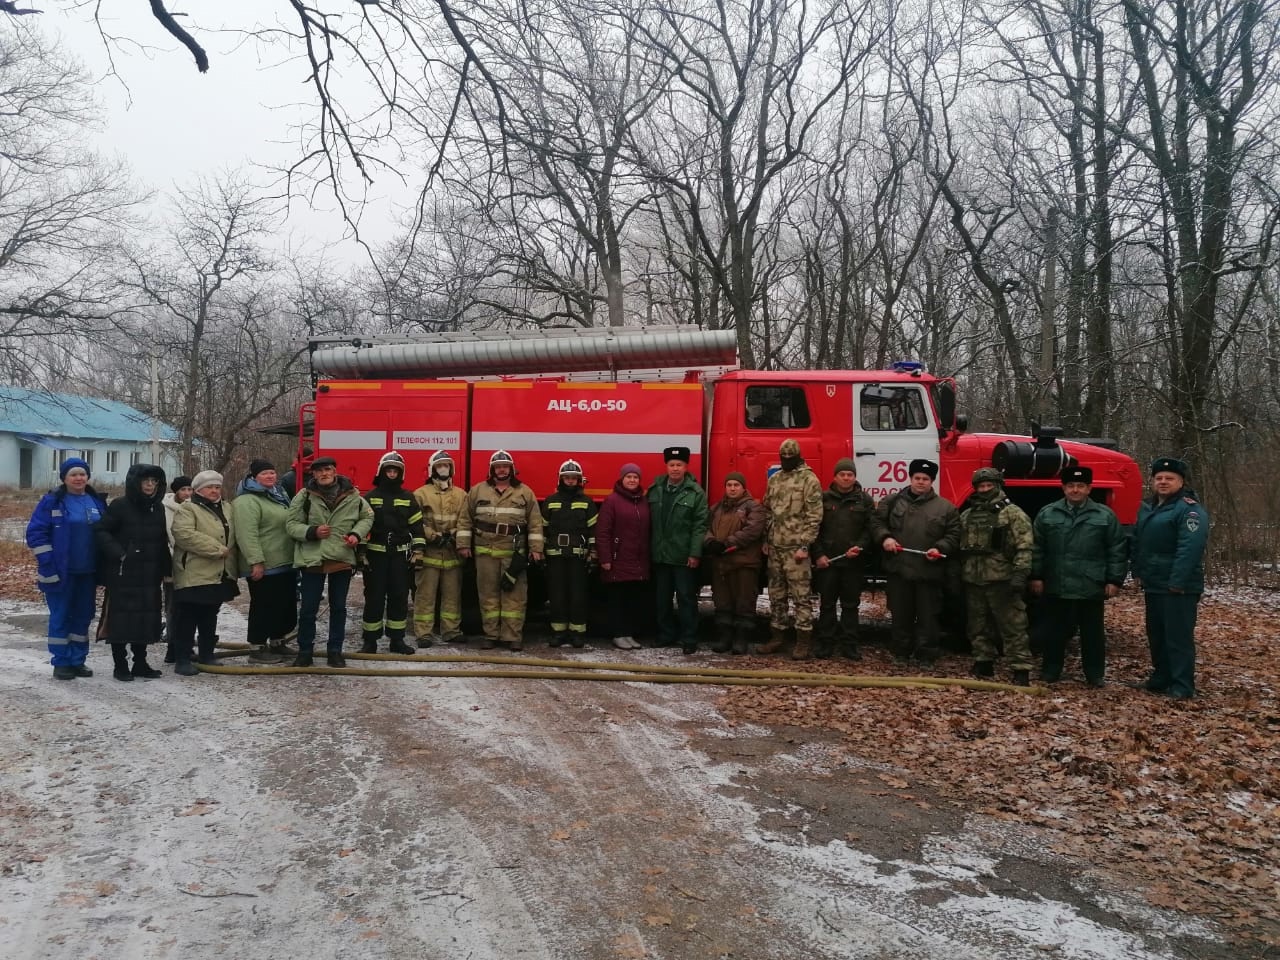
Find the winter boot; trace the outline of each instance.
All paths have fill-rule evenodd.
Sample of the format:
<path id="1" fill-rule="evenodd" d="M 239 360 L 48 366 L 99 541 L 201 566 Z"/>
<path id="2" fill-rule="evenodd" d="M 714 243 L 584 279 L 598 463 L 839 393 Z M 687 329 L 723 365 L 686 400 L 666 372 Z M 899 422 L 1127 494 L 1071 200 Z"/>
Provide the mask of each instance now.
<path id="1" fill-rule="evenodd" d="M 326 658 L 327 666 L 334 668 L 345 668 L 347 664 L 344 657 L 341 652 L 335 651 L 329 651 Z"/>
<path id="2" fill-rule="evenodd" d="M 82 663 L 71 667 L 74 672 L 76 677 L 81 678 L 91 677 L 94 675 L 93 670 Z"/>
<path id="3" fill-rule="evenodd" d="M 268 648 L 271 653 L 282 659 L 295 656 L 298 652 L 296 648 L 289 646 L 287 638 L 269 639 Z"/>
<path id="4" fill-rule="evenodd" d="M 755 652 L 759 655 L 770 655 L 778 652 L 785 645 L 786 639 L 786 632 L 785 628 L 771 626 L 771 639 L 765 643 L 757 645 Z"/>
<path id="5" fill-rule="evenodd" d="M 496 648 L 497 644 L 496 639 L 487 636 L 482 639 L 479 647 L 484 650 L 491 650 Z"/>
<path id="6" fill-rule="evenodd" d="M 972 667 L 971 672 L 975 678 L 984 679 L 991 679 L 995 677 L 994 664 L 990 661 L 975 661 Z"/>
<path id="7" fill-rule="evenodd" d="M 173 664 L 177 662 L 177 658 L 175 646 L 171 643 L 166 643 L 166 652 L 163 661 L 166 664 Z"/>
<path id="8" fill-rule="evenodd" d="M 310 649 L 300 649 L 291 666 L 298 667 L 308 668 L 313 666 L 313 651 Z"/>
<path id="9" fill-rule="evenodd" d="M 550 640 L 549 641 L 549 646 L 555 648 L 565 645 L 568 640 L 567 633 L 566 631 L 561 630 L 559 631 L 554 631 Z"/>
<path id="10" fill-rule="evenodd" d="M 113 676 L 117 681 L 130 682 L 135 678 L 129 669 L 127 648 L 122 644 L 112 644 L 111 647 L 114 665 Z"/>
<path id="11" fill-rule="evenodd" d="M 840 655 L 849 660 L 856 661 L 860 661 L 862 658 L 861 650 L 857 642 L 852 640 L 848 640 L 841 646 Z"/>
<path id="12" fill-rule="evenodd" d="M 377 641 L 365 639 L 362 643 L 361 649 L 361 653 L 370 654 L 376 654 L 378 651 Z"/>
<path id="13" fill-rule="evenodd" d="M 183 676 L 196 676 L 199 672 L 195 665 L 189 660 L 178 660 L 175 664 L 174 673 Z"/>
<path id="14" fill-rule="evenodd" d="M 391 653 L 402 655 L 413 655 L 417 651 L 401 638 L 390 640 L 389 649 Z"/>
<path id="15" fill-rule="evenodd" d="M 53 666 L 53 678 L 61 680 L 74 680 L 77 676 L 74 668 L 70 666 Z"/>
<path id="16" fill-rule="evenodd" d="M 733 643 L 733 629 L 731 624 L 718 624 L 718 633 L 716 641 L 712 644 L 710 648 L 712 652 L 724 654 L 728 652 L 732 649 Z"/>
<path id="17" fill-rule="evenodd" d="M 417 638 L 416 644 L 419 649 L 426 649 L 431 647 L 436 643 L 442 641 L 438 634 L 427 634 Z"/>
<path id="18" fill-rule="evenodd" d="M 736 655 L 744 655 L 749 653 L 750 649 L 750 641 L 753 631 L 753 626 L 738 626 L 734 632 L 732 648 L 732 653 Z"/>
<path id="19" fill-rule="evenodd" d="M 1030 681 L 1029 670 L 1013 670 L 1013 685 L 1025 687 L 1030 685 Z"/>
<path id="20" fill-rule="evenodd" d="M 268 645 L 253 645 L 247 659 L 251 662 L 265 664 L 274 664 L 280 662 L 281 657 L 271 650 Z"/>
<path id="21" fill-rule="evenodd" d="M 586 639 L 585 633 L 579 632 L 572 632 L 570 636 L 570 642 L 572 647 L 576 649 L 581 649 L 585 647 Z"/>
<path id="22" fill-rule="evenodd" d="M 791 656 L 793 660 L 806 660 L 811 658 L 813 653 L 812 630 L 796 629 L 796 638 L 793 651 Z"/>
<path id="23" fill-rule="evenodd" d="M 153 668 L 149 665 L 145 657 L 135 654 L 132 670 L 132 676 L 147 680 L 160 678 L 163 675 L 161 671 Z"/>

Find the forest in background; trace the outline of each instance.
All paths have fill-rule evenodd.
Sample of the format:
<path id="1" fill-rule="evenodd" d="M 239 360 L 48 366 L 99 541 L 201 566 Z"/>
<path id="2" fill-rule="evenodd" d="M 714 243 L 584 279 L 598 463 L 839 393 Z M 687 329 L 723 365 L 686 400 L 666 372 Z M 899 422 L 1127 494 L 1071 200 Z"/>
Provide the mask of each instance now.
<path id="1" fill-rule="evenodd" d="M 877 368 L 910 357 L 955 378 L 974 429 L 1023 432 L 1031 421 L 1060 424 L 1072 436 L 1110 436 L 1141 462 L 1167 452 L 1187 457 L 1215 521 L 1215 554 L 1240 576 L 1277 557 L 1277 485 L 1270 481 L 1280 413 L 1280 324 L 1274 244 L 1280 201 L 1276 156 L 1278 7 L 1276 0 L 937 0 L 678 2 L 270 0 L 259 21 L 232 25 L 269 57 L 296 64 L 313 120 L 295 163 L 278 171 L 232 170 L 152 203 L 122 166 L 92 152 L 84 135 L 99 119 L 91 76 L 44 33 L 40 15 L 0 2 L 0 382 L 104 395 L 149 408 L 152 362 L 159 368 L 160 416 L 180 429 L 185 447 L 226 468 L 262 445 L 256 426 L 291 419 L 310 389 L 306 339 L 477 330 L 684 324 L 735 330 L 742 366 L 761 368 Z M 358 223 L 360 186 L 380 177 L 399 178 L 417 191 L 393 242 L 372 249 L 357 267 L 282 252 L 273 240 L 289 207 L 327 190 Z M 155 4 L 196 65 L 174 57 L 174 71 L 208 66 L 200 14 L 175 18 Z"/>

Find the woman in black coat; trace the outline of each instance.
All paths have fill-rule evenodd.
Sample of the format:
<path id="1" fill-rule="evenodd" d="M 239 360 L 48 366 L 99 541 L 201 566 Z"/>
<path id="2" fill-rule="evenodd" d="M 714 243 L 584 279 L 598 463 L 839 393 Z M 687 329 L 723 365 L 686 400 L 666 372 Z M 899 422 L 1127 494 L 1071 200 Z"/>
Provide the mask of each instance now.
<path id="1" fill-rule="evenodd" d="M 113 676 L 119 681 L 131 681 L 135 676 L 150 680 L 162 675 L 146 662 L 146 645 L 161 642 L 162 580 L 170 575 L 171 561 L 163 502 L 166 475 L 159 466 L 136 463 L 128 469 L 125 482 L 125 495 L 111 502 L 95 528 L 99 554 L 99 572 L 106 589 L 106 597 L 99 622 L 98 639 L 111 643 L 115 666 Z M 126 643 L 133 649 L 133 666 L 129 667 Z"/>

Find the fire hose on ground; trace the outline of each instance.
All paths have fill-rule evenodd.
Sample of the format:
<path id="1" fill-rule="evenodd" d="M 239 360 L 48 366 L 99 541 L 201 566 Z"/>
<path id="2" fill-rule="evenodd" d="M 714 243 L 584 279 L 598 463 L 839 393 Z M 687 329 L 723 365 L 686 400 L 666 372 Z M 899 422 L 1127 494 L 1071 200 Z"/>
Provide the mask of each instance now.
<path id="1" fill-rule="evenodd" d="M 418 654 L 414 655 L 343 653 L 347 660 L 416 664 L 490 664 L 498 669 L 476 669 L 415 666 L 399 669 L 354 667 L 197 664 L 200 672 L 237 676 L 335 675 L 340 676 L 462 678 L 487 678 L 701 684 L 723 686 L 783 686 L 841 688 L 935 689 L 953 687 L 986 692 L 1015 692 L 1043 696 L 1049 692 L 1043 687 L 1023 686 L 970 678 L 914 676 L 910 677 L 832 674 L 799 671 L 653 665 L 619 662 L 589 661 L 461 654 Z M 252 650 L 247 644 L 219 644 L 218 659 L 223 660 L 246 655 Z"/>

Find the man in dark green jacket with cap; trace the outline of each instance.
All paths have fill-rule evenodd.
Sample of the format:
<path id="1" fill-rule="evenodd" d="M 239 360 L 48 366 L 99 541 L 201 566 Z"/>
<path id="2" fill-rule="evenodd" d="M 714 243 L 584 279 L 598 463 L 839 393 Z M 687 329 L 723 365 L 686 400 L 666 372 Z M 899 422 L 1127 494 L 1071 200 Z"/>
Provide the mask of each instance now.
<path id="1" fill-rule="evenodd" d="M 1127 543 L 1119 521 L 1111 508 L 1091 499 L 1092 469 L 1075 465 L 1062 471 L 1063 498 L 1042 508 L 1035 517 L 1030 589 L 1033 595 L 1042 597 L 1042 613 L 1045 632 L 1041 679 L 1052 684 L 1061 678 L 1066 644 L 1078 627 L 1080 635 L 1081 662 L 1087 684 L 1100 688 L 1105 682 L 1105 636 L 1103 617 L 1105 600 L 1117 595 L 1127 572 Z"/>
<path id="2" fill-rule="evenodd" d="M 1151 464 L 1152 496 L 1140 506 L 1133 545 L 1132 572 L 1135 581 L 1144 591 L 1146 606 L 1146 627 L 1153 668 L 1144 688 L 1179 700 L 1194 697 L 1195 644 L 1194 633 L 1198 607 L 1204 588 L 1203 558 L 1209 531 L 1209 515 L 1187 483 L 1188 465 L 1177 458 L 1160 457 Z"/>
<path id="3" fill-rule="evenodd" d="M 709 509 L 705 492 L 687 471 L 691 453 L 688 447 L 670 446 L 662 451 L 668 472 L 656 479 L 647 492 L 651 518 L 651 559 L 657 600 L 658 646 L 681 646 L 687 655 L 697 650 L 697 604 L 700 581 L 698 572 L 708 525 Z M 676 602 L 676 612 L 672 608 L 673 594 Z"/>

